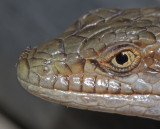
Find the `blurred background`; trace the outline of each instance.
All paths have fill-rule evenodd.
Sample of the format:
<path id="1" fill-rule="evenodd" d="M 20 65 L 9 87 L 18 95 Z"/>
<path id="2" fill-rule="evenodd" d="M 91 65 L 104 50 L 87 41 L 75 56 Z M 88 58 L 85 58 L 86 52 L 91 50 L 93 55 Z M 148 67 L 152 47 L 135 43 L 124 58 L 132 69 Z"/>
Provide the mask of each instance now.
<path id="1" fill-rule="evenodd" d="M 81 110 L 70 108 L 65 107 L 60 105 L 48 102 L 38 98 L 30 94 L 21 87 L 16 78 L 16 70 L 15 66 L 18 58 L 21 52 L 29 45 L 33 46 L 41 43 L 48 40 L 52 39 L 62 32 L 76 19 L 83 14 L 93 9 L 100 8 L 130 8 L 152 6 L 160 6 L 160 1 L 156 0 L 0 0 L 0 129 L 69 129 L 112 129 L 160 129 L 160 122 L 148 119 L 118 115 L 114 114 L 104 113 L 89 111 Z"/>

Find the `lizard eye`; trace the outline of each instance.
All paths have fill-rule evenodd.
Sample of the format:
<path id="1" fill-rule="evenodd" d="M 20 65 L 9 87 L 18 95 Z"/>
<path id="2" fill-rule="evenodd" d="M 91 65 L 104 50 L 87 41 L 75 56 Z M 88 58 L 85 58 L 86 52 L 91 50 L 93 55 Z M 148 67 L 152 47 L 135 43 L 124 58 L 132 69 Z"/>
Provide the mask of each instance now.
<path id="1" fill-rule="evenodd" d="M 130 51 L 124 51 L 119 53 L 114 57 L 113 58 L 111 61 L 111 64 L 115 66 L 116 67 L 123 68 L 128 67 L 132 64 L 135 59 L 135 55 Z"/>
<path id="2" fill-rule="evenodd" d="M 102 65 L 106 67 L 111 69 L 112 71 L 117 72 L 128 72 L 135 68 L 139 63 L 140 61 L 140 54 L 136 48 L 128 47 L 124 47 L 126 48 L 121 48 L 113 50 L 106 55 L 106 58 L 102 59 L 100 62 Z"/>

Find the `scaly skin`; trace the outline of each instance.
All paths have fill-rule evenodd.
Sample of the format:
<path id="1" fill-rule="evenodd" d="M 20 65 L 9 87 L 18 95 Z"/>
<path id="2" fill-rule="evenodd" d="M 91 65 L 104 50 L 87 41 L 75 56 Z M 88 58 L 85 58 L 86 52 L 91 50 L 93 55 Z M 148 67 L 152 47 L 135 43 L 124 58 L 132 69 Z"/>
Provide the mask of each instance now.
<path id="1" fill-rule="evenodd" d="M 17 70 L 18 79 L 22 86 L 30 92 L 40 97 L 50 101 L 66 105 L 66 106 L 99 111 L 104 112 L 118 113 L 120 114 L 137 116 L 160 120 L 160 8 L 143 8 L 139 9 L 128 9 L 124 10 L 116 9 L 98 9 L 90 12 L 82 16 L 76 21 L 64 32 L 55 39 L 34 47 L 32 48 L 27 48 L 21 55 L 19 59 Z M 118 57 L 119 52 L 129 56 L 126 57 Z"/>

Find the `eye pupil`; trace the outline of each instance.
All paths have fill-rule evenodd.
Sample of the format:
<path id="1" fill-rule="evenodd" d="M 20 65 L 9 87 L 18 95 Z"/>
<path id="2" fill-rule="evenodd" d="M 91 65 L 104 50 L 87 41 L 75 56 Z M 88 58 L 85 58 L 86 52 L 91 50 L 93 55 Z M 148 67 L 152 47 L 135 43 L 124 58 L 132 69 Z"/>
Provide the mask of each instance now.
<path id="1" fill-rule="evenodd" d="M 128 61 L 128 56 L 124 53 L 120 52 L 122 53 L 120 53 L 116 56 L 116 60 L 118 64 L 122 65 Z"/>

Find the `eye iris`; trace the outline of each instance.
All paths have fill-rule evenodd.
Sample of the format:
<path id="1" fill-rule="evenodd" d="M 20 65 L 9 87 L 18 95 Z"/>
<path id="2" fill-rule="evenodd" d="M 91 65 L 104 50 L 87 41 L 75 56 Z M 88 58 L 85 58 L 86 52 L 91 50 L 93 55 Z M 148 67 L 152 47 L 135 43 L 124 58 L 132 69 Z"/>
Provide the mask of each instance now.
<path id="1" fill-rule="evenodd" d="M 128 56 L 124 53 L 120 52 L 122 53 L 120 53 L 116 56 L 116 60 L 118 64 L 122 65 L 128 61 Z"/>

